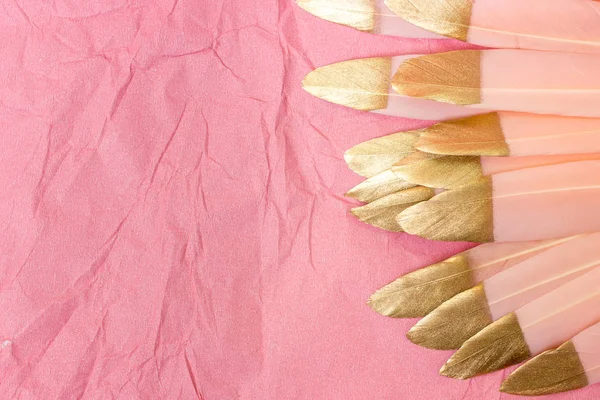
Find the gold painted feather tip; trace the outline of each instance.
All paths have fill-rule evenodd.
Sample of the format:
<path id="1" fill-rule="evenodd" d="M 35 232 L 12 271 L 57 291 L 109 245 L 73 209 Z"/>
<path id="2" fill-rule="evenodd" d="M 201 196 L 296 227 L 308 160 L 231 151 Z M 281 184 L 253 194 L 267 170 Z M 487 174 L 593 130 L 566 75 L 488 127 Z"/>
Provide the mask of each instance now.
<path id="1" fill-rule="evenodd" d="M 438 101 L 452 104 L 465 105 L 479 104 L 482 98 L 481 91 L 481 51 L 475 50 L 461 50 L 416 57 L 404 61 L 391 79 L 392 86 L 397 93 L 407 96 Z"/>
<path id="2" fill-rule="evenodd" d="M 469 30 L 472 10 L 473 0 L 454 0 L 450 1 L 430 0 L 385 0 L 385 4 L 395 13 L 413 24 L 430 31 L 446 36 L 466 41 Z"/>
<path id="3" fill-rule="evenodd" d="M 392 65 L 390 57 L 375 57 L 346 61 L 318 68 L 311 72 L 304 78 L 302 85 L 305 90 L 320 99 L 359 110 L 368 111 L 387 108 Z"/>
<path id="4" fill-rule="evenodd" d="M 417 186 L 400 178 L 391 170 L 387 170 L 371 178 L 365 180 L 350 190 L 345 194 L 346 196 L 366 203 L 370 203 L 397 192 Z"/>
<path id="5" fill-rule="evenodd" d="M 442 304 L 420 321 L 408 332 L 407 337 L 411 342 L 423 347 L 439 350 L 450 350 L 459 349 L 467 340 L 493 322 L 483 284 L 474 287 L 456 295 Z"/>
<path id="6" fill-rule="evenodd" d="M 414 146 L 419 136 L 419 131 L 411 131 L 392 134 L 360 143 L 345 152 L 344 157 L 346 162 L 351 170 L 364 177 L 372 177 L 390 168 L 415 151 Z"/>
<path id="7" fill-rule="evenodd" d="M 296 2 L 301 8 L 319 18 L 335 23 L 353 28 L 365 32 L 373 32 L 376 20 L 376 15 L 375 0 L 296 0 Z"/>
<path id="8" fill-rule="evenodd" d="M 467 289 L 473 285 L 472 272 L 467 258 L 463 253 L 446 260 L 415 271 L 407 274 L 380 289 L 371 296 L 368 303 L 372 309 L 382 315 L 394 318 L 416 318 L 425 316 L 435 309 L 446 300 Z"/>
<path id="9" fill-rule="evenodd" d="M 408 182 L 433 188 L 444 189 L 453 189 L 478 180 L 483 176 L 483 172 L 480 157 L 462 156 L 451 156 L 425 153 L 420 151 L 416 151 L 393 166 L 391 169 L 398 177 Z"/>
<path id="10" fill-rule="evenodd" d="M 387 231 L 396 232 L 403 232 L 402 228 L 397 224 L 397 215 L 405 209 L 423 201 L 429 200 L 435 193 L 432 189 L 418 186 L 412 188 L 400 191 L 386 196 L 361 207 L 355 208 L 351 210 L 353 215 L 363 222 Z"/>
<path id="11" fill-rule="evenodd" d="M 457 379 L 468 379 L 478 375 L 493 372 L 524 361 L 530 357 L 531 353 L 523 335 L 518 319 L 514 313 L 510 313 L 485 328 L 464 343 L 461 347 L 440 370 L 441 375 Z"/>
<path id="12" fill-rule="evenodd" d="M 509 156 L 509 149 L 504 136 L 499 115 L 494 112 L 465 118 L 442 122 L 421 131 L 420 137 L 415 145 L 416 149 L 425 152 L 438 154 L 480 156 Z"/>
<path id="13" fill-rule="evenodd" d="M 556 349 L 547 351 L 530 360 L 512 373 L 502 384 L 500 391 L 506 393 L 525 396 L 534 396 L 547 395 L 579 389 L 588 386 L 588 381 L 585 370 L 573 342 L 569 341 Z"/>
<path id="14" fill-rule="evenodd" d="M 485 177 L 454 190 L 450 190 L 437 195 L 427 202 L 420 203 L 403 211 L 398 217 L 398 223 L 405 232 L 423 237 L 432 240 L 447 241 L 494 242 L 493 223 L 492 185 L 490 177 Z"/>
<path id="15" fill-rule="evenodd" d="M 368 203 L 393 193 L 416 186 L 424 186 L 436 189 L 453 189 L 478 180 L 483 176 L 480 157 L 464 156 L 450 156 L 426 153 L 415 151 L 395 164 L 391 168 L 369 178 L 350 190 L 346 196 Z"/>

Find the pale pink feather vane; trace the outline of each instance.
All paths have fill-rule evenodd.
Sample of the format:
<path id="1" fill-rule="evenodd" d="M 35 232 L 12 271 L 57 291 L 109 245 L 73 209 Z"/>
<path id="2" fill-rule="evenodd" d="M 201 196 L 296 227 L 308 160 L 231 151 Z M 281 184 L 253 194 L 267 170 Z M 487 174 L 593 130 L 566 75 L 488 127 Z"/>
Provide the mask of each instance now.
<path id="1" fill-rule="evenodd" d="M 384 0 L 296 0 L 302 8 L 323 19 L 374 34 L 427 40 L 445 38 L 485 47 L 434 54 L 383 56 L 368 59 L 346 60 L 314 69 L 302 83 L 307 92 L 332 103 L 366 112 L 434 121 L 428 127 L 408 132 L 373 132 L 373 139 L 349 149 L 345 158 L 350 168 L 367 179 L 347 194 L 365 204 L 352 212 L 363 222 L 402 234 L 415 234 L 431 240 L 479 242 L 481 246 L 402 276 L 375 292 L 368 303 L 378 313 L 393 318 L 424 317 L 408 334 L 408 339 L 421 346 L 437 349 L 458 349 L 439 372 L 448 377 L 466 379 L 524 362 L 502 385 L 501 390 L 512 394 L 541 395 L 574 390 L 600 382 L 600 235 L 600 88 L 600 2 L 589 0 Z"/>

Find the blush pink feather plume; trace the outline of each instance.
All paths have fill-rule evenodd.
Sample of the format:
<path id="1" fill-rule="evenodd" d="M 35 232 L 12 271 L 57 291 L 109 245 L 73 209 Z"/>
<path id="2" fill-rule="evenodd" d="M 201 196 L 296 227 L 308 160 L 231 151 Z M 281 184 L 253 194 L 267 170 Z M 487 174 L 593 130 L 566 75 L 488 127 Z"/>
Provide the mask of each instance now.
<path id="1" fill-rule="evenodd" d="M 404 62 L 419 57 L 414 55 L 404 56 L 365 58 L 340 62 L 320 67 L 306 75 L 302 83 L 304 90 L 316 97 L 326 101 L 363 111 L 372 111 L 386 115 L 436 121 L 477 115 L 485 112 L 485 110 L 475 109 L 408 96 L 396 92 L 391 85 L 392 78 Z"/>
<path id="2" fill-rule="evenodd" d="M 296 0 L 300 6 L 317 17 L 363 31 L 394 36 L 431 38 L 448 37 L 487 47 L 525 49 L 582 53 L 600 53 L 600 3 L 593 0 L 502 0 L 337 0 Z M 423 30 L 411 27 L 408 22 Z"/>
<path id="3" fill-rule="evenodd" d="M 423 28 L 443 35 L 486 47 L 524 49 L 600 54 L 600 3 L 594 0 L 501 0 L 385 0 L 388 7 L 403 18 Z"/>
<path id="4" fill-rule="evenodd" d="M 526 50 L 464 50 L 423 56 L 406 60 L 400 67 L 392 79 L 392 86 L 399 94 L 480 109 L 498 110 L 585 117 L 600 117 L 600 111 L 595 105 L 600 99 L 600 76 L 596 73 L 600 67 L 600 55 L 532 51 Z"/>
<path id="5" fill-rule="evenodd" d="M 467 118 L 445 121 L 424 129 L 407 132 L 416 135 L 412 146 L 421 151 L 431 153 L 453 155 L 493 156 L 532 156 L 567 154 L 600 153 L 600 118 L 580 118 L 505 112 L 494 112 Z"/>
<path id="6" fill-rule="evenodd" d="M 600 66 L 600 55 L 562 53 L 521 50 L 461 50 L 422 56 L 381 57 L 347 61 L 318 68 L 304 78 L 303 87 L 310 93 L 324 100 L 362 110 L 377 111 L 390 115 L 424 119 L 445 120 L 481 114 L 488 110 L 557 115 L 579 117 L 600 117 L 600 110 L 596 105 L 600 100 L 600 76 L 596 73 Z"/>
<path id="7" fill-rule="evenodd" d="M 599 233 L 568 238 L 484 280 L 480 283 L 448 300 L 430 313 L 409 331 L 408 338 L 415 343 L 425 347 L 442 350 L 457 349 L 467 340 L 487 326 L 541 296 L 573 280 L 600 265 Z"/>
<path id="8" fill-rule="evenodd" d="M 600 160 L 588 160 L 529 168 L 492 175 L 456 189 L 444 192 L 427 201 L 416 204 L 400 213 L 397 220 L 401 228 L 406 232 L 434 240 L 483 242 L 500 241 L 526 241 L 550 239 L 600 231 L 600 214 L 596 211 L 600 205 Z"/>
<path id="9" fill-rule="evenodd" d="M 369 204 L 352 209 L 352 213 L 362 221 L 382 229 L 395 232 L 403 232 L 404 228 L 399 223 L 398 216 L 404 211 L 420 202 L 429 200 L 441 189 L 456 189 L 487 176 L 534 167 L 588 160 L 600 160 L 600 154 L 563 155 L 520 157 L 494 157 L 446 156 L 417 152 L 405 157 L 385 170 L 367 179 L 349 191 L 347 196 Z M 367 171 L 375 172 L 379 168 L 385 168 L 391 160 L 391 154 L 387 154 L 382 159 L 372 158 L 373 164 L 363 164 Z M 403 155 L 395 153 L 399 157 Z"/>
<path id="10" fill-rule="evenodd" d="M 503 271 L 508 269 L 573 238 L 533 242 L 497 243 L 487 243 L 456 255 L 438 263 L 425 267 L 402 276 L 379 290 L 370 297 L 369 304 L 372 309 L 383 315 L 395 318 L 409 318 L 424 317 L 447 300 L 460 293 L 473 287 Z"/>

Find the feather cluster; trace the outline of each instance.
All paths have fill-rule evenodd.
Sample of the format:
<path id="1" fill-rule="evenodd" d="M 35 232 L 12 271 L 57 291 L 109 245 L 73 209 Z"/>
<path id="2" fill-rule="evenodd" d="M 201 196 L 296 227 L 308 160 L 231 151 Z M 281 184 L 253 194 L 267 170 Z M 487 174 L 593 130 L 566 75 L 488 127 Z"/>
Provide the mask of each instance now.
<path id="1" fill-rule="evenodd" d="M 340 0 L 298 0 L 300 6 L 320 18 L 367 32 L 412 37 L 417 29 L 492 48 L 416 56 L 383 57 L 346 61 L 318 68 L 307 75 L 303 83 L 306 90 L 319 98 L 358 110 L 442 121 L 417 131 L 397 132 L 356 145 L 344 155 L 349 168 L 366 179 L 346 194 L 362 203 L 351 211 L 359 220 L 387 231 L 409 233 L 433 240 L 478 242 L 480 246 L 403 276 L 374 293 L 368 303 L 374 311 L 391 318 L 423 318 L 406 335 L 414 344 L 433 349 L 457 351 L 439 371 L 447 377 L 466 379 L 526 362 L 507 378 L 500 389 L 505 392 L 532 396 L 575 390 L 600 381 L 600 239 L 600 98 L 600 2 L 587 0 Z"/>

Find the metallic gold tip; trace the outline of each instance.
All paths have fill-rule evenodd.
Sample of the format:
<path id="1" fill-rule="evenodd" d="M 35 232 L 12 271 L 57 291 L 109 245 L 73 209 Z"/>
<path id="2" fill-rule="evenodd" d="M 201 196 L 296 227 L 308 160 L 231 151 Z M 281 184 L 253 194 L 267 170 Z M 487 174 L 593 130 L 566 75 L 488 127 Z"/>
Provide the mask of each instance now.
<path id="1" fill-rule="evenodd" d="M 375 0 L 296 0 L 297 4 L 303 9 L 316 16 L 325 20 L 357 29 L 361 31 L 372 32 L 375 27 Z"/>
<path id="2" fill-rule="evenodd" d="M 425 153 L 420 151 L 416 151 L 411 155 L 406 157 L 391 168 L 397 177 L 409 182 L 420 185 L 435 188 L 451 189 L 456 188 L 480 179 L 483 175 L 480 157 L 462 156 L 451 156 Z"/>
<path id="3" fill-rule="evenodd" d="M 493 322 L 484 288 L 482 283 L 472 288 L 456 295 L 434 310 L 418 323 L 408 332 L 407 336 L 410 341 L 422 347 L 440 350 L 451 350 L 460 348 L 467 340 Z"/>
<path id="4" fill-rule="evenodd" d="M 383 109 L 387 107 L 391 70 L 391 58 L 386 57 L 360 59 L 342 62 L 318 68 L 306 76 L 302 83 L 304 89 L 313 95 L 327 101 L 360 110 L 372 110 Z"/>
<path id="5" fill-rule="evenodd" d="M 397 224 L 396 218 L 398 214 L 407 208 L 412 206 L 420 202 L 428 200 L 436 194 L 432 189 L 424 187 L 414 187 L 384 197 L 364 206 L 352 209 L 352 214 L 362 221 L 366 223 L 385 230 L 395 232 L 403 232 L 402 228 Z"/>
<path id="6" fill-rule="evenodd" d="M 406 20 L 424 29 L 443 35 L 461 40 L 466 41 L 468 35 L 472 9 L 473 0 L 456 0 L 450 1 L 428 0 L 385 0 L 385 4 L 394 12 Z"/>
<path id="7" fill-rule="evenodd" d="M 447 241 L 494 242 L 493 227 L 492 183 L 490 178 L 486 177 L 455 190 L 450 190 L 437 195 L 427 202 L 420 203 L 403 211 L 398 217 L 398 223 L 405 232 L 433 240 Z"/>
<path id="8" fill-rule="evenodd" d="M 473 283 L 471 271 L 467 257 L 463 253 L 443 261 L 407 274 L 380 289 L 372 295 L 368 303 L 373 310 L 385 316 L 396 318 L 413 318 L 422 317 L 428 314 L 445 301 L 458 293 L 471 287 Z"/>
<path id="9" fill-rule="evenodd" d="M 396 133 L 364 142 L 357 145 L 346 151 L 344 157 L 350 169 L 362 176 L 368 177 L 372 177 L 388 169 L 401 160 L 414 152 L 414 147 L 419 135 L 419 131 L 406 132 Z"/>
<path id="10" fill-rule="evenodd" d="M 443 122 L 423 130 L 415 146 L 419 151 L 438 154 L 470 156 L 509 156 L 510 152 L 503 133 L 499 115 L 495 113 L 490 113 Z"/>
<path id="11" fill-rule="evenodd" d="M 503 383 L 500 390 L 505 393 L 527 396 L 533 396 L 548 395 L 582 388 L 588 385 L 588 379 L 585 371 L 573 342 L 568 341 L 557 349 L 547 351 L 532 359 L 513 372 Z"/>
<path id="12" fill-rule="evenodd" d="M 424 186 L 432 188 L 450 189 L 457 188 L 480 179 L 483 175 L 480 157 L 464 156 L 450 156 L 425 153 L 415 150 L 412 154 L 408 155 L 388 169 L 364 181 L 348 192 L 347 196 L 366 202 L 371 202 L 390 194 L 415 186 Z M 384 165 L 383 160 L 375 160 L 374 162 Z"/>
<path id="13" fill-rule="evenodd" d="M 481 103 L 481 51 L 475 50 L 460 50 L 417 57 L 406 60 L 400 67 L 392 78 L 391 83 L 395 91 L 403 95 L 459 105 L 471 105 Z"/>
<path id="14" fill-rule="evenodd" d="M 388 170 L 364 181 L 346 193 L 347 197 L 353 198 L 366 203 L 370 203 L 400 191 L 416 186 L 416 185 L 399 178 L 396 174 L 390 170 Z"/>
<path id="15" fill-rule="evenodd" d="M 524 361 L 531 356 L 530 352 L 517 318 L 514 313 L 510 313 L 485 328 L 463 344 L 459 350 L 454 354 L 442 368 L 440 374 L 449 377 L 459 379 L 467 379 L 479 375 L 493 372 Z"/>

